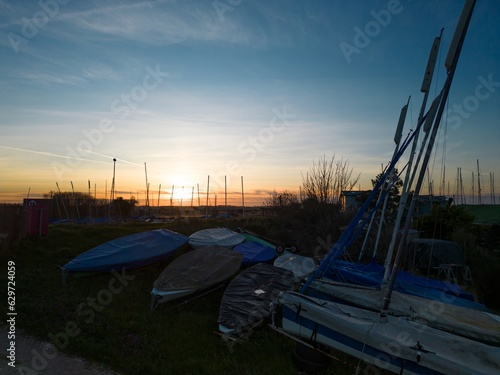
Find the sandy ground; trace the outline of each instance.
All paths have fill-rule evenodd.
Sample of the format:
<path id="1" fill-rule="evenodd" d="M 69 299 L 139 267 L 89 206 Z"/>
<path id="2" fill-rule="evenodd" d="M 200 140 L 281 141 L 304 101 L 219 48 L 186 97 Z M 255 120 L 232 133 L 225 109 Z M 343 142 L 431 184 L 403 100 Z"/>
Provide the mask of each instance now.
<path id="1" fill-rule="evenodd" d="M 5 375 L 30 374 L 34 375 L 38 374 L 57 375 L 119 375 L 119 373 L 111 371 L 104 366 L 88 362 L 80 358 L 68 356 L 60 352 L 53 351 L 54 347 L 50 342 L 43 342 L 33 338 L 26 336 L 18 330 L 16 330 L 15 345 L 15 358 L 16 356 L 15 368 L 7 364 L 12 361 L 8 358 L 9 354 L 10 341 L 8 337 L 8 328 L 5 324 L 0 327 L 0 341 L 1 345 L 0 360 L 0 374 Z"/>

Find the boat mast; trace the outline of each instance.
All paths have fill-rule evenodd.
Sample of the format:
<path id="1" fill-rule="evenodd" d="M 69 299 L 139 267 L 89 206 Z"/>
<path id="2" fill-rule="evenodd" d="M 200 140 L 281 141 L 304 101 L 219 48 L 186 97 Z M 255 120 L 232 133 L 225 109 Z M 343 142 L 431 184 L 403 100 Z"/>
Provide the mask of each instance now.
<path id="1" fill-rule="evenodd" d="M 466 204 L 466 199 L 464 191 L 463 182 L 462 174 L 461 171 L 461 167 L 460 169 L 460 191 L 462 204 Z"/>
<path id="2" fill-rule="evenodd" d="M 241 176 L 241 188 L 242 204 L 242 214 L 244 218 L 245 216 L 245 211 L 244 194 L 244 187 L 243 176 Z"/>
<path id="3" fill-rule="evenodd" d="M 174 209 L 173 205 L 174 193 L 174 186 L 176 185 L 172 185 L 172 189 L 170 201 L 171 212 L 171 216 L 174 216 Z"/>
<path id="4" fill-rule="evenodd" d="M 388 310 L 395 281 L 402 260 L 407 237 L 415 208 L 425 175 L 425 171 L 429 162 L 441 119 L 444 111 L 460 54 L 476 0 L 467 0 L 462 11 L 452 42 L 445 61 L 445 66 L 448 71 L 447 77 L 442 91 L 439 97 L 439 107 L 427 148 L 411 202 L 403 233 L 398 249 L 387 291 L 382 303 L 381 316 L 383 317 L 387 316 Z"/>
<path id="5" fill-rule="evenodd" d="M 480 205 L 482 204 L 481 197 L 481 189 L 480 172 L 479 165 L 479 161 L 477 158 L 477 171 L 478 189 L 478 204 Z"/>
<path id="6" fill-rule="evenodd" d="M 146 200 L 145 204 L 146 208 L 146 214 L 149 214 L 149 186 L 147 174 L 147 169 L 146 162 L 144 163 L 145 173 L 146 191 Z"/>
<path id="7" fill-rule="evenodd" d="M 197 183 L 197 187 L 198 203 L 198 208 L 200 208 L 201 207 L 200 198 L 199 183 Z"/>
<path id="8" fill-rule="evenodd" d="M 70 181 L 72 189 L 73 199 L 75 203 L 77 215 L 78 220 L 80 217 L 79 210 L 78 205 L 79 207 L 79 202 L 78 202 L 75 194 L 73 182 L 71 181 Z"/>
<path id="9" fill-rule="evenodd" d="M 474 185 L 475 181 L 474 176 L 474 171 L 472 171 L 472 203 L 473 205 L 475 200 Z"/>
<path id="10" fill-rule="evenodd" d="M 68 212 L 66 207 L 65 202 L 61 193 L 61 191 L 58 182 L 56 182 L 56 184 L 59 194 L 60 200 L 61 198 L 62 205 L 66 215 L 66 217 L 69 221 L 69 217 Z"/>
<path id="11" fill-rule="evenodd" d="M 210 176 L 208 175 L 207 183 L 207 187 L 206 204 L 206 218 L 208 218 L 208 212 L 209 196 L 209 188 Z"/>
<path id="12" fill-rule="evenodd" d="M 490 178 L 491 192 L 491 196 L 492 200 L 491 202 L 492 204 L 496 204 L 496 201 L 494 187 L 494 173 L 491 173 L 490 171 Z"/>
<path id="13" fill-rule="evenodd" d="M 225 218 L 226 220 L 228 216 L 227 211 L 227 177 L 225 174 L 224 179 L 225 186 L 224 197 L 225 213 Z"/>
<path id="14" fill-rule="evenodd" d="M 407 200 L 414 180 L 416 176 L 425 147 L 427 143 L 433 121 L 436 115 L 439 104 L 438 96 L 432 103 L 425 121 L 423 128 L 425 135 L 420 148 L 416 161 L 413 162 L 418 141 L 419 133 L 415 134 L 414 142 L 412 148 L 406 176 L 404 180 L 403 192 L 400 201 L 400 207 L 407 211 Z M 421 90 L 424 94 L 419 115 L 418 123 L 422 123 L 423 119 L 434 72 L 440 46 L 440 43 L 444 29 L 442 28 L 439 36 L 434 39 L 429 56 L 422 83 Z M 384 284 L 388 283 L 390 269 L 389 265 L 392 260 L 392 255 L 395 245 L 397 232 L 399 229 L 404 211 L 398 211 L 399 217 L 396 222 L 396 226 L 393 232 L 393 239 L 391 240 L 390 249 L 391 256 L 386 264 L 386 273 L 384 276 Z"/>
<path id="15" fill-rule="evenodd" d="M 390 244 L 388 250 L 385 260 L 384 267 L 384 275 L 382 285 L 386 285 L 388 283 L 390 275 L 390 265 L 392 261 L 395 246 L 400 226 L 404 212 L 407 207 L 407 201 L 412 184 L 414 174 L 411 174 L 416 148 L 418 143 L 419 131 L 417 131 L 413 140 L 412 147 L 405 177 L 397 215 Z M 440 35 L 434 39 L 429 56 L 422 83 L 421 90 L 424 94 L 417 123 L 421 123 L 424 116 L 436 63 L 440 45 L 443 29 L 441 29 Z M 432 117 L 433 119 L 437 106 L 434 101 L 431 105 L 431 109 L 434 109 Z M 417 168 L 420 157 L 420 155 L 415 165 L 415 170 Z"/>
<path id="16" fill-rule="evenodd" d="M 158 194 L 157 207 L 157 215 L 159 215 L 160 209 L 160 202 L 161 188 L 161 184 L 159 184 Z"/>
<path id="17" fill-rule="evenodd" d="M 389 176 L 387 183 L 387 191 L 381 211 L 381 215 L 378 230 L 373 252 L 372 258 L 375 259 L 376 258 L 381 232 L 384 220 L 384 216 L 391 189 L 395 180 L 396 181 L 398 177 L 393 171 Z M 402 132 L 406 118 L 408 106 L 409 105 L 411 96 L 410 96 L 405 106 L 401 110 L 397 128 L 395 133 L 394 140 L 396 146 L 394 151 L 393 158 L 395 157 L 400 145 L 402 134 Z"/>
<path id="18" fill-rule="evenodd" d="M 89 215 L 90 219 L 92 217 L 91 208 L 91 203 L 92 199 L 91 192 L 91 188 L 90 179 L 88 179 L 88 197 L 89 195 L 88 201 L 89 211 Z"/>

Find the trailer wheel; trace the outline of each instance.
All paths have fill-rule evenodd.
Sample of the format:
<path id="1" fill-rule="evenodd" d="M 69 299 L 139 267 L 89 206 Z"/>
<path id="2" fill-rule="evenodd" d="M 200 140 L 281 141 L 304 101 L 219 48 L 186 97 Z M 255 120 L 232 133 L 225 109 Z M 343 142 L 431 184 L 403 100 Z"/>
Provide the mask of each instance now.
<path id="1" fill-rule="evenodd" d="M 313 374 L 318 373 L 324 371 L 328 369 L 331 363 L 330 358 L 326 355 L 320 352 L 301 343 L 297 343 L 297 345 L 293 353 L 292 359 L 295 365 L 299 370 L 304 372 L 308 374 Z"/>

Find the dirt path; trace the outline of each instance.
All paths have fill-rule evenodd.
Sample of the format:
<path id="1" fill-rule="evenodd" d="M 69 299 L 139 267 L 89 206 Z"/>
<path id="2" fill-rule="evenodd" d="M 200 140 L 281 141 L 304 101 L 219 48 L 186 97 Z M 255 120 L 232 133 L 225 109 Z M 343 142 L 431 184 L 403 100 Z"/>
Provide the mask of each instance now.
<path id="1" fill-rule="evenodd" d="M 0 374 L 5 375 L 29 374 L 32 375 L 42 374 L 53 375 L 119 375 L 119 373 L 108 370 L 104 366 L 88 362 L 78 357 L 72 357 L 59 352 L 54 351 L 54 345 L 26 336 L 21 332 L 17 331 L 15 339 L 15 368 L 9 365 L 10 360 L 9 355 L 10 341 L 8 337 L 8 328 L 5 324 L 0 327 L 0 341 L 1 345 L 0 360 Z"/>

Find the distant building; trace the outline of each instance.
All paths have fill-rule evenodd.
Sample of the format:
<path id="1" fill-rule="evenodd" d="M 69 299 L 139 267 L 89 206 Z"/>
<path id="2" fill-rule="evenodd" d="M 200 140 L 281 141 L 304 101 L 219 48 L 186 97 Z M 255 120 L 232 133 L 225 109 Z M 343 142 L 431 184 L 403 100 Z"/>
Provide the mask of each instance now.
<path id="1" fill-rule="evenodd" d="M 414 214 L 415 219 L 420 216 L 430 215 L 432 211 L 432 206 L 438 205 L 443 207 L 447 205 L 451 204 L 452 199 L 445 196 L 425 195 L 420 195 L 417 201 L 418 203 L 415 209 Z"/>
<path id="2" fill-rule="evenodd" d="M 417 201 L 418 203 L 415 209 L 414 213 L 414 217 L 417 217 L 431 214 L 433 205 L 437 205 L 444 206 L 450 204 L 450 200 L 447 196 L 420 195 Z M 363 191 L 342 191 L 342 203 L 344 211 L 356 211 L 360 208 L 367 198 L 371 191 L 372 190 L 367 190 Z"/>
<path id="3" fill-rule="evenodd" d="M 341 196 L 341 200 L 342 206 L 344 211 L 357 211 L 362 205 L 372 190 L 366 190 L 364 191 L 342 191 Z"/>

